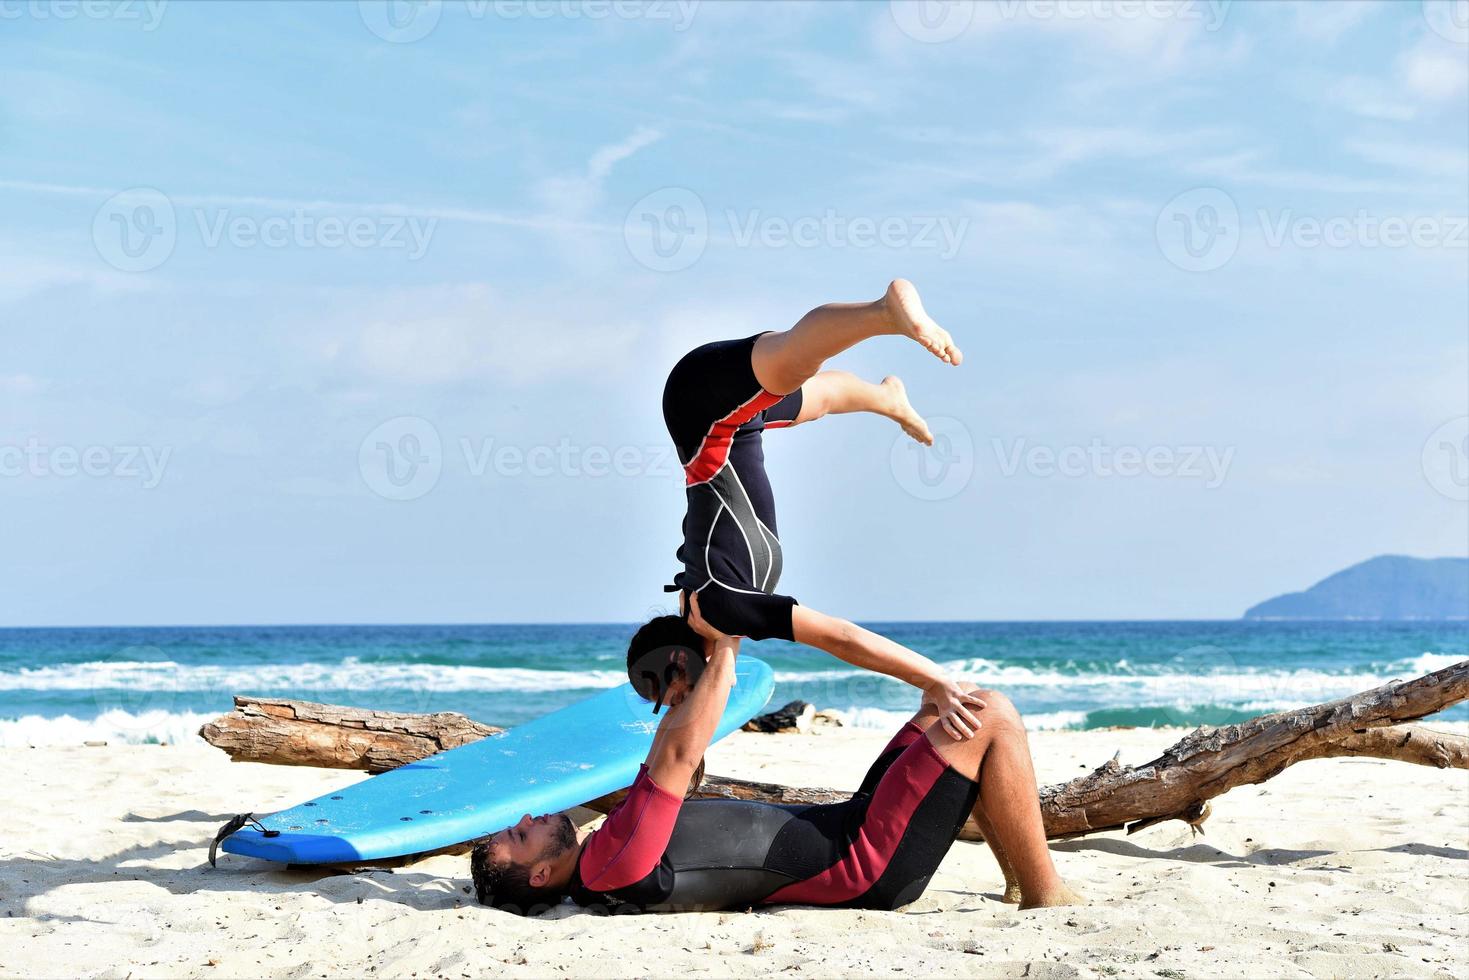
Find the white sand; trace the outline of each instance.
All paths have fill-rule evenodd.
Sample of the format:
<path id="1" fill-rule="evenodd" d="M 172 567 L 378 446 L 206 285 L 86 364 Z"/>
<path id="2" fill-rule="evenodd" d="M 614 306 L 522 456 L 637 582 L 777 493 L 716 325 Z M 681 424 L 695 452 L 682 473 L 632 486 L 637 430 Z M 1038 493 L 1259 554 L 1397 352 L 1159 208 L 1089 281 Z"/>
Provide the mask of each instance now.
<path id="1" fill-rule="evenodd" d="M 1207 836 L 1193 839 L 1183 824 L 1157 825 L 1130 838 L 1116 832 L 1052 845 L 1058 866 L 1091 899 L 1089 906 L 1022 913 L 998 901 L 999 872 L 984 845 L 957 843 L 926 895 L 897 914 L 788 908 L 750 913 L 598 918 L 565 907 L 551 920 L 524 920 L 479 908 L 468 891 L 467 858 L 438 857 L 393 870 L 323 876 L 223 854 L 217 871 L 206 866 L 207 842 L 219 824 L 236 811 L 286 806 L 358 777 L 345 773 L 228 763 L 221 752 L 202 746 L 0 750 L 0 781 L 6 796 L 0 829 L 0 976 L 282 976 L 607 977 L 639 975 L 1157 977 L 1469 977 L 1469 773 L 1366 760 L 1315 761 L 1294 767 L 1262 787 L 1241 788 L 1216 801 Z M 710 772 L 815 785 L 854 785 L 885 739 L 879 734 L 839 730 L 808 736 L 736 735 L 711 751 Z M 1178 730 L 1038 733 L 1031 738 L 1043 782 L 1071 778 L 1122 749 L 1123 762 L 1142 763 L 1179 736 Z"/>

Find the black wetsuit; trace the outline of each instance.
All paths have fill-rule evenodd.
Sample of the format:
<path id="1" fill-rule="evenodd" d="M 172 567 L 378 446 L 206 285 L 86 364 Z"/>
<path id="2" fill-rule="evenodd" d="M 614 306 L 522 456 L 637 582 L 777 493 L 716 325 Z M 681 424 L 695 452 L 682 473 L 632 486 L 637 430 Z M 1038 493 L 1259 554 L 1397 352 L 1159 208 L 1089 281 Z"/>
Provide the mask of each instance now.
<path id="1" fill-rule="evenodd" d="M 773 494 L 765 472 L 761 431 L 793 424 L 802 406 L 801 390 L 783 396 L 765 391 L 756 379 L 750 358 L 757 336 L 707 344 L 687 353 L 670 372 L 663 395 L 664 418 L 686 472 L 687 510 L 683 525 L 683 543 L 676 554 L 684 566 L 671 588 L 699 594 L 700 613 L 708 623 L 726 634 L 750 637 L 792 639 L 791 614 L 795 599 L 775 593 L 782 567 L 781 547 L 777 535 Z"/>
<path id="2" fill-rule="evenodd" d="M 899 731 L 870 769 L 859 791 L 849 800 L 834 804 L 791 806 L 728 800 L 687 801 L 655 784 L 644 768 L 623 802 L 585 842 L 567 889 L 578 905 L 601 912 L 711 911 L 784 903 L 881 909 L 896 909 L 920 897 L 974 807 L 979 785 L 948 767 L 918 725 L 909 722 Z"/>

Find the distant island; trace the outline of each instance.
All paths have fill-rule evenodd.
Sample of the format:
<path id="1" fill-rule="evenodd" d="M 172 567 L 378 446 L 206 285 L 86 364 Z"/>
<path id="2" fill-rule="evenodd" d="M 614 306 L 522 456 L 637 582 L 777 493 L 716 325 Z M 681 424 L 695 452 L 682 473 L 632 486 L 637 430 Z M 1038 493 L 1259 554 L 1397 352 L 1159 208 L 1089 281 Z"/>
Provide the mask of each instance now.
<path id="1" fill-rule="evenodd" d="M 1242 617 L 1247 620 L 1469 620 L 1469 558 L 1443 558 L 1429 559 L 1387 555 L 1375 557 L 1333 574 L 1304 591 L 1275 596 L 1248 609 Z"/>

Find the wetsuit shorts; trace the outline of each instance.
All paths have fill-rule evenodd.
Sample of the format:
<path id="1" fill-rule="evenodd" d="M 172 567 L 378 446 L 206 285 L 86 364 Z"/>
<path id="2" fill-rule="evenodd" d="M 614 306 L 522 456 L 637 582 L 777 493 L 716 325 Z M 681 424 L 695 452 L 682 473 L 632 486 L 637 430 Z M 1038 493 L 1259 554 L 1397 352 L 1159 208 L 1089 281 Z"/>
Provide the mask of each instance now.
<path id="1" fill-rule="evenodd" d="M 679 795 L 656 785 L 643 769 L 626 798 L 584 844 L 569 888 L 572 899 L 582 906 L 601 911 L 685 911 L 747 908 L 759 904 L 787 903 L 892 910 L 914 901 L 923 892 L 972 811 L 978 792 L 977 784 L 949 768 L 917 725 L 909 722 L 894 736 L 851 799 L 834 804 L 790 806 L 731 800 L 682 801 Z"/>
<path id="2" fill-rule="evenodd" d="M 756 336 L 706 344 L 686 354 L 670 372 L 663 395 L 664 418 L 684 470 L 687 502 L 682 544 L 676 554 L 683 566 L 670 589 L 699 593 L 700 612 L 710 624 L 728 634 L 760 639 L 772 638 L 792 639 L 791 614 L 795 599 L 775 593 L 783 565 L 773 494 L 764 466 L 762 431 L 792 424 L 801 411 L 801 390 L 782 395 L 765 391 L 756 378 L 751 360 Z"/>

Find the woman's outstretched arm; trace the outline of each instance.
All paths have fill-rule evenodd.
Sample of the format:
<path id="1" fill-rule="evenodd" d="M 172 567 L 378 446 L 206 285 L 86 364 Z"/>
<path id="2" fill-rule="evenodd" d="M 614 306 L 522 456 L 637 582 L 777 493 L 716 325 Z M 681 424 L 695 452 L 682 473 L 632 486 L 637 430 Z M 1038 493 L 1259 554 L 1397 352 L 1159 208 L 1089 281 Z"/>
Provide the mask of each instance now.
<path id="1" fill-rule="evenodd" d="M 891 640 L 848 621 L 799 605 L 792 609 L 793 636 L 797 642 L 823 650 L 850 664 L 904 681 L 923 692 L 925 700 L 935 705 L 940 721 L 952 737 L 962 740 L 972 737 L 981 725 L 978 719 L 969 709 L 971 705 L 982 706 L 983 702 L 945 674 L 932 660 Z"/>

